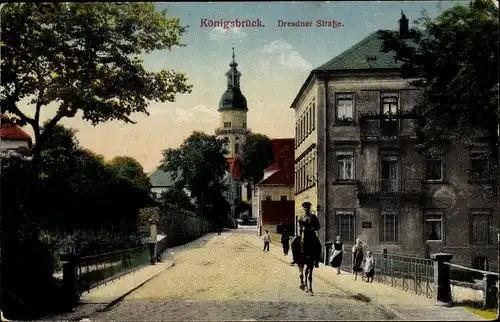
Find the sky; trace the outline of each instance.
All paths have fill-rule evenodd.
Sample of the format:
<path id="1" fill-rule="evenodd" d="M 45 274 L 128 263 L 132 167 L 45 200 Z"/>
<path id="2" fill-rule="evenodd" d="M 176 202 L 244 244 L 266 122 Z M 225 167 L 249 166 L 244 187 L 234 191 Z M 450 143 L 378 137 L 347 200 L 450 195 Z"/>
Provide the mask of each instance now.
<path id="1" fill-rule="evenodd" d="M 226 87 L 225 74 L 229 68 L 233 47 L 242 77 L 241 88 L 248 101 L 248 126 L 253 132 L 262 133 L 271 138 L 294 138 L 294 114 L 290 105 L 312 69 L 316 68 L 344 51 L 377 29 L 397 29 L 402 9 L 412 25 L 412 21 L 419 18 L 423 9 L 433 18 L 458 1 L 416 1 L 398 2 L 384 1 L 348 2 L 326 1 L 304 2 L 290 2 L 156 3 L 157 10 L 168 9 L 167 16 L 180 18 L 181 24 L 190 26 L 181 40 L 187 46 L 169 51 L 154 52 L 144 57 L 145 67 L 150 70 L 172 69 L 186 73 L 193 88 L 192 93 L 178 96 L 175 102 L 161 103 L 150 103 L 149 108 L 150 116 L 138 114 L 131 117 L 138 124 L 125 124 L 117 122 L 108 122 L 94 127 L 82 120 L 80 116 L 62 121 L 63 125 L 78 129 L 77 138 L 82 146 L 103 155 L 108 159 L 118 155 L 126 155 L 136 158 L 148 173 L 154 171 L 159 164 L 164 149 L 178 147 L 194 130 L 213 134 L 219 123 L 218 106 L 220 98 Z M 255 28 L 212 28 L 202 25 L 202 19 L 213 20 L 260 19 L 265 27 Z M 315 21 L 319 19 L 340 21 L 343 26 L 338 28 L 324 27 L 296 28 L 278 27 L 278 20 L 291 21 Z M 54 114 L 54 106 L 49 106 L 42 113 L 42 117 L 46 118 Z"/>

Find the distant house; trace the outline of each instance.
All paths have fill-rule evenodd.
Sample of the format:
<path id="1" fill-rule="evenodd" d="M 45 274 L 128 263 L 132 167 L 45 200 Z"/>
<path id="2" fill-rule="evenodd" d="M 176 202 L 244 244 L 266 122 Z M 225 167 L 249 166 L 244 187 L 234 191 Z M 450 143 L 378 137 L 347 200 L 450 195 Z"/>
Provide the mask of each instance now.
<path id="1" fill-rule="evenodd" d="M 294 220 L 294 139 L 272 139 L 271 141 L 275 158 L 275 162 L 265 169 L 264 173 L 264 177 L 256 186 L 253 192 L 252 201 L 252 212 L 254 217 L 256 217 L 260 235 L 262 231 L 269 230 L 273 235 L 276 231 L 276 227 L 280 223 L 290 224 L 293 228 Z"/>
<path id="2" fill-rule="evenodd" d="M 17 152 L 21 149 L 31 149 L 32 145 L 32 139 L 30 135 L 25 132 L 22 128 L 16 125 L 12 125 L 11 123 L 5 122 L 5 116 L 0 114 L 1 121 L 0 130 L 0 152 L 2 155 L 6 155 Z"/>
<path id="3" fill-rule="evenodd" d="M 156 199 L 159 200 L 161 199 L 161 195 L 173 187 L 176 181 L 175 175 L 171 172 L 165 172 L 160 169 L 156 169 L 150 176 L 151 187 L 152 185 L 151 191 Z M 191 192 L 188 189 L 184 188 L 184 192 L 189 196 L 191 196 Z"/>

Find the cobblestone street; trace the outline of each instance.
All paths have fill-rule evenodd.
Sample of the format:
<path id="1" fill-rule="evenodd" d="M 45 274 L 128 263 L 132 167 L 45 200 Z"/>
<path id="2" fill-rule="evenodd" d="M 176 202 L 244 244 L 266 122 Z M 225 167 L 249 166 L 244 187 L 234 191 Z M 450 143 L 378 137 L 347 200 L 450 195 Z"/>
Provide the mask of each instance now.
<path id="1" fill-rule="evenodd" d="M 374 320 L 395 319 L 392 315 L 381 308 L 358 297 L 349 295 L 325 280 L 317 278 L 313 282 L 314 296 L 299 289 L 299 275 L 297 267 L 288 265 L 271 253 L 264 253 L 261 248 L 255 246 L 255 231 L 250 229 L 240 229 L 225 233 L 219 236 L 211 234 L 194 243 L 175 249 L 173 256 L 175 266 L 163 272 L 107 311 L 88 317 L 92 320 L 230 320 L 300 319 L 359 320 L 363 319 Z"/>

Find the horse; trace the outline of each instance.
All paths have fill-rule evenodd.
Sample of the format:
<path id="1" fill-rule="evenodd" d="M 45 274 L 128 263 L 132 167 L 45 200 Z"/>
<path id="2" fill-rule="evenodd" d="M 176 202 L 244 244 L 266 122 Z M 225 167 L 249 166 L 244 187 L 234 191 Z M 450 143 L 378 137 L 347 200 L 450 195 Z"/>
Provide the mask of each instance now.
<path id="1" fill-rule="evenodd" d="M 292 243 L 292 254 L 295 262 L 298 266 L 300 275 L 300 289 L 305 291 L 314 295 L 312 287 L 313 273 L 316 261 L 319 261 L 318 255 L 318 251 L 317 246 L 313 240 L 304 244 L 302 247 L 301 242 L 301 237 L 297 236 Z M 319 252 L 322 251 L 320 247 Z"/>

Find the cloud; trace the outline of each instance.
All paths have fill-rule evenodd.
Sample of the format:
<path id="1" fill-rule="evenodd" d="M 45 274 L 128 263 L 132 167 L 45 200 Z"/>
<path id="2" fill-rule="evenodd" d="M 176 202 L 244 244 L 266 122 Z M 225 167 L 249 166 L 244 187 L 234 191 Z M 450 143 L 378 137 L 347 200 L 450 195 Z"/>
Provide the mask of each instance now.
<path id="1" fill-rule="evenodd" d="M 241 40 L 247 36 L 247 35 L 241 28 L 235 27 L 225 29 L 221 27 L 214 27 L 209 33 L 209 35 L 210 39 L 215 40 L 231 39 L 234 40 Z"/>
<path id="2" fill-rule="evenodd" d="M 195 106 L 190 108 L 175 108 L 175 122 L 178 123 L 184 122 L 197 123 L 210 123 L 215 121 L 218 119 L 219 115 L 216 109 L 206 107 L 205 105 L 199 104 Z"/>
<path id="3" fill-rule="evenodd" d="M 312 64 L 307 61 L 296 51 L 294 49 L 292 45 L 282 40 L 276 40 L 262 47 L 263 52 L 269 55 L 270 58 L 278 60 L 281 65 L 291 68 L 296 69 L 308 70 L 312 69 Z"/>

